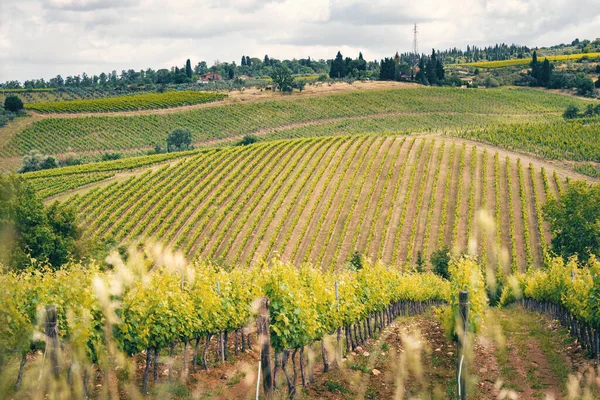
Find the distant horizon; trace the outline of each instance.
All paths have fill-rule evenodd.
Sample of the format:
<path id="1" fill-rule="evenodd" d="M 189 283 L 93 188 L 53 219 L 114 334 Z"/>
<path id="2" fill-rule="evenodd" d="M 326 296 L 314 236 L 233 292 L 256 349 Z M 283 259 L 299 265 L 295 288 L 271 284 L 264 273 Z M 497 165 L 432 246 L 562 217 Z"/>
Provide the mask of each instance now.
<path id="1" fill-rule="evenodd" d="M 594 40 L 600 23 L 600 3 L 592 0 L 558 0 L 550 6 L 542 0 L 486 0 L 463 0 L 459 1 L 425 0 L 418 3 L 402 5 L 390 0 L 306 0 L 302 2 L 290 0 L 206 0 L 200 4 L 190 1 L 172 3 L 156 0 L 22 0 L 0 3 L 0 81 L 39 79 L 49 79 L 58 75 L 96 74 L 123 69 L 169 68 L 191 59 L 194 64 L 203 59 L 211 65 L 215 59 L 235 61 L 242 55 L 264 56 L 268 54 L 280 59 L 312 57 L 316 59 L 331 59 L 338 50 L 353 57 L 361 50 L 368 61 L 412 50 L 412 28 L 414 23 L 419 24 L 419 49 L 426 54 L 432 49 L 464 48 L 468 45 L 485 46 L 496 43 L 513 43 L 530 47 L 541 47 L 570 42 L 578 37 Z"/>
<path id="2" fill-rule="evenodd" d="M 235 62 L 236 66 L 240 66 L 242 56 L 248 56 L 251 58 L 258 58 L 263 60 L 265 55 L 281 61 L 288 60 L 297 60 L 310 58 L 315 61 L 326 61 L 334 58 L 337 52 L 326 58 L 317 58 L 309 55 L 304 57 L 280 58 L 267 53 L 261 57 L 253 56 L 248 54 L 240 55 L 238 60 L 225 61 L 217 59 L 210 63 L 206 59 L 195 61 L 190 59 L 193 68 L 200 62 L 206 62 L 209 68 L 217 62 L 226 63 L 230 64 Z M 464 47 L 453 46 L 446 48 L 440 48 L 435 50 L 444 51 L 456 48 L 465 52 L 467 46 L 480 48 L 484 48 L 494 46 L 498 44 L 512 45 L 526 47 L 530 49 L 547 49 L 555 46 L 562 45 L 569 46 L 572 41 L 578 39 L 581 41 L 586 40 L 593 40 L 588 38 L 575 38 L 570 41 L 541 46 L 531 46 L 514 43 L 500 42 L 482 45 L 472 44 L 465 45 Z M 121 71 L 133 69 L 137 72 L 143 70 L 145 71 L 149 69 L 155 70 L 166 69 L 170 70 L 175 67 L 183 67 L 185 63 L 184 59 L 180 64 L 176 64 L 168 66 L 155 67 L 151 66 L 136 68 L 127 68 L 103 70 L 97 73 L 91 74 L 86 71 L 67 75 L 65 74 L 60 74 L 64 79 L 68 76 L 81 76 L 84 72 L 90 76 L 97 75 L 104 73 L 108 74 L 115 70 L 119 75 Z M 344 58 L 349 57 L 353 59 L 358 58 L 358 53 L 363 53 L 363 56 L 366 61 L 376 61 L 378 62 L 387 57 L 388 58 L 396 54 L 385 55 L 380 58 L 371 59 L 364 56 L 364 51 L 360 50 L 355 55 L 342 53 Z M 57 75 L 46 77 L 31 77 L 21 80 L 16 79 L 4 80 L 0 79 L 0 84 L 16 80 L 23 84 L 24 81 L 43 79 L 47 82 L 51 79 L 56 77 Z M 429 52 L 419 48 L 419 54 L 429 54 Z M 412 51 L 398 51 L 399 55 L 409 53 Z"/>

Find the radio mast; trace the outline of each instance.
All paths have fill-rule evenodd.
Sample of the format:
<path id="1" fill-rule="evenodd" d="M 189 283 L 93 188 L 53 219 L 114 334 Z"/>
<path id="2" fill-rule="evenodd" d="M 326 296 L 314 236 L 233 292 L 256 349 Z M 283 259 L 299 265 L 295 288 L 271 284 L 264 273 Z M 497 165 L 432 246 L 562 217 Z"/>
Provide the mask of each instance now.
<path id="1" fill-rule="evenodd" d="M 419 54 L 418 47 L 418 27 L 416 23 L 414 24 L 413 35 L 414 33 L 413 40 L 413 50 L 412 48 L 413 54 L 417 55 Z"/>

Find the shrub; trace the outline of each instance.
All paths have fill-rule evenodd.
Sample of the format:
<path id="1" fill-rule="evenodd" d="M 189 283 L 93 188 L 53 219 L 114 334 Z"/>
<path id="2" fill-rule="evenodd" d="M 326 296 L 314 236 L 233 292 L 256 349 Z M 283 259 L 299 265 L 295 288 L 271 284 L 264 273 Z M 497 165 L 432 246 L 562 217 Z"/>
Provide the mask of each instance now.
<path id="1" fill-rule="evenodd" d="M 24 104 L 23 103 L 19 97 L 15 95 L 10 95 L 5 98 L 4 106 L 5 110 L 15 113 L 23 109 L 24 108 Z"/>
<path id="2" fill-rule="evenodd" d="M 187 150 L 191 148 L 192 139 L 192 135 L 190 131 L 186 129 L 177 128 L 170 133 L 167 139 L 167 152 Z"/>
<path id="3" fill-rule="evenodd" d="M 568 119 L 573 119 L 578 117 L 579 115 L 579 109 L 577 106 L 573 105 L 569 105 L 563 114 L 563 118 Z"/>
<path id="4" fill-rule="evenodd" d="M 252 135 L 245 135 L 238 143 L 239 146 L 245 146 L 250 145 L 255 143 L 259 140 L 256 136 Z"/>
<path id="5" fill-rule="evenodd" d="M 430 261 L 433 267 L 433 272 L 437 275 L 445 279 L 449 279 L 448 267 L 450 263 L 451 259 L 450 254 L 450 250 L 448 246 L 444 246 L 433 253 L 430 258 Z"/>

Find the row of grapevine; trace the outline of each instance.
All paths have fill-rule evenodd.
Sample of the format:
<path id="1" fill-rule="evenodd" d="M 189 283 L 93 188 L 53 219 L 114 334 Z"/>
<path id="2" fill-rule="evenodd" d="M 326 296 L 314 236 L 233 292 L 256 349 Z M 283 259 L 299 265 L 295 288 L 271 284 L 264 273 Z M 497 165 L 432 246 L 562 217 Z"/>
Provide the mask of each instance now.
<path id="1" fill-rule="evenodd" d="M 325 181 L 324 182 L 306 221 L 305 227 L 308 229 L 308 223 L 313 219 L 316 208 L 319 204 L 325 191 L 329 186 L 331 179 L 344 158 L 346 153 L 357 140 L 345 143 L 343 148 L 331 149 L 332 153 L 328 158 L 327 164 L 322 164 L 319 168 L 318 175 L 312 180 L 312 184 L 305 190 L 309 193 L 314 193 L 317 186 L 325 174 Z M 276 243 L 280 237 L 285 224 L 287 222 L 293 207 L 297 205 L 297 201 L 308 180 L 308 174 L 303 185 L 297 188 L 294 195 L 290 201 L 285 201 L 288 203 L 285 209 L 280 221 L 277 225 L 274 233 L 264 252 L 267 258 L 271 256 L 272 251 Z M 305 209 L 311 199 L 309 196 L 305 196 L 298 206 L 299 210 L 295 213 L 296 217 L 292 219 L 292 226 L 289 228 L 284 240 L 286 244 Z M 334 160 L 337 151 L 341 151 L 341 154 L 337 156 L 337 160 Z M 304 237 L 306 230 L 300 236 Z M 325 171 L 329 171 L 326 176 Z"/>
<path id="2" fill-rule="evenodd" d="M 379 146 L 373 152 L 368 155 L 369 160 L 361 179 L 348 207 L 348 211 L 343 221 L 343 225 L 340 237 L 344 239 L 348 231 L 350 222 L 352 221 L 352 217 L 357 206 L 364 186 L 370 174 L 373 165 L 378 156 L 379 153 L 384 146 L 385 141 L 381 139 Z M 339 240 L 330 263 L 334 265 L 337 264 L 344 240 Z M 389 146 L 387 148 L 389 151 Z"/>
<path id="3" fill-rule="evenodd" d="M 499 68 L 503 68 L 513 66 L 527 66 L 532 62 L 532 58 L 519 58 L 515 59 L 490 61 L 481 61 L 464 64 L 462 65 L 477 68 L 488 68 L 492 69 Z M 540 59 L 548 59 L 548 61 L 555 62 L 576 61 L 584 58 L 588 59 L 600 58 L 600 53 L 595 53 L 583 53 L 559 55 L 550 55 L 546 56 L 541 54 L 537 56 Z"/>
<path id="4" fill-rule="evenodd" d="M 400 240 L 403 230 L 408 209 L 411 202 L 412 194 L 417 172 L 418 171 L 422 153 L 426 143 L 424 139 L 418 148 L 416 161 L 413 163 L 410 174 L 405 196 L 395 234 L 393 242 L 392 264 L 396 264 L 398 261 L 398 255 L 400 248 Z"/>
<path id="5" fill-rule="evenodd" d="M 178 92 L 148 93 L 124 96 L 95 99 L 51 102 L 39 102 L 31 104 L 26 104 L 26 108 L 32 110 L 43 113 L 81 113 L 132 111 L 150 109 L 158 109 L 198 104 L 222 100 L 228 96 L 220 93 L 212 93 L 193 91 L 176 91 Z"/>
<path id="6" fill-rule="evenodd" d="M 500 178 L 500 171 L 499 154 L 497 151 L 494 155 L 494 196 L 495 209 L 494 216 L 496 228 L 496 245 L 495 249 L 497 254 L 499 254 L 502 247 L 502 236 L 501 201 Z M 500 271 L 500 266 L 499 264 L 497 270 Z M 498 256 L 498 263 L 500 264 L 500 259 Z"/>
<path id="7" fill-rule="evenodd" d="M 213 259 L 218 249 L 218 245 L 229 231 L 230 226 L 238 217 L 252 196 L 268 176 L 264 174 L 260 175 L 256 175 L 252 174 L 244 183 L 246 187 L 233 197 L 232 201 L 226 206 L 221 214 L 213 224 L 209 228 L 209 234 L 215 233 L 226 216 L 224 226 L 220 230 L 218 236 L 214 239 L 207 235 L 200 244 L 197 249 L 197 253 L 204 254 L 204 251 L 208 246 L 209 241 L 212 240 L 217 245 L 213 245 L 208 252 L 207 259 Z M 276 163 L 279 163 L 278 159 L 282 159 L 283 156 L 287 157 L 281 164 L 286 164 L 291 160 L 292 148 L 290 148 L 286 151 L 278 151 L 276 157 L 274 157 Z M 262 162 L 255 172 L 258 172 L 264 168 Z M 194 241 L 192 238 L 186 248 L 189 248 Z M 194 236 L 203 230 L 198 229 Z M 205 227 L 203 223 L 200 228 Z"/>
<path id="8" fill-rule="evenodd" d="M 461 215 L 460 212 L 462 204 L 464 173 L 466 153 L 466 143 L 463 143 L 459 162 L 458 182 L 456 190 L 455 202 L 456 201 L 454 213 L 454 220 L 451 241 L 451 247 L 457 246 L 457 242 L 459 225 Z"/>
<path id="9" fill-rule="evenodd" d="M 77 212 L 78 220 L 88 234 L 123 245 L 149 239 L 180 250 L 191 259 L 196 257 L 246 265 L 274 253 L 293 263 L 308 261 L 320 265 L 343 264 L 355 250 L 391 264 L 413 259 L 418 251 L 427 258 L 435 249 L 452 244 L 453 237 L 480 236 L 473 217 L 479 209 L 478 184 L 494 186 L 498 246 L 513 246 L 515 269 L 523 267 L 517 253 L 521 247 L 521 213 L 508 195 L 514 186 L 510 177 L 511 166 L 507 165 L 506 181 L 501 182 L 500 177 L 505 175 L 498 156 L 494 156 L 494 175 L 480 177 L 482 150 L 437 140 L 389 136 L 363 135 L 344 137 L 318 138 L 258 143 L 251 146 L 240 146 L 187 158 L 173 165 L 138 174 L 66 200 Z M 529 179 L 523 179 L 524 195 L 521 200 L 533 213 L 537 190 Z M 463 188 L 460 202 L 450 203 L 455 186 Z M 532 252 L 540 252 L 538 240 L 530 242 Z M 466 188 L 468 176 L 472 179 L 467 196 Z M 539 168 L 532 172 L 541 181 Z M 461 174 L 466 183 L 459 186 Z"/>
<path id="10" fill-rule="evenodd" d="M 220 150 L 218 148 L 208 150 L 177 152 L 144 156 L 134 157 L 102 162 L 85 164 L 31 172 L 23 174 L 23 177 L 27 179 L 34 179 L 91 173 L 113 171 L 117 171 L 132 170 L 192 155 L 199 153 L 204 154 L 209 154 Z"/>
<path id="11" fill-rule="evenodd" d="M 470 185 L 468 201 L 467 214 L 467 231 L 466 238 L 467 242 L 471 239 L 472 235 L 473 224 L 473 220 L 475 215 L 475 191 L 476 179 L 475 179 L 477 163 L 477 147 L 473 145 L 471 154 L 470 177 Z"/>
<path id="12" fill-rule="evenodd" d="M 451 148 L 450 153 L 450 157 L 448 163 L 448 170 L 445 183 L 444 190 L 444 194 L 442 203 L 442 207 L 440 223 L 438 229 L 438 240 L 437 247 L 440 248 L 444 245 L 445 241 L 445 237 L 444 232 L 446 225 L 448 217 L 448 203 L 449 203 L 452 178 L 454 167 L 453 168 L 456 148 L 456 142 L 453 142 Z"/>
<path id="13" fill-rule="evenodd" d="M 439 151 L 435 172 L 433 178 L 433 184 L 429 200 L 427 215 L 425 223 L 425 230 L 423 242 L 423 248 L 422 252 L 425 257 L 429 257 L 429 247 L 430 237 L 432 225 L 432 220 L 435 209 L 436 195 L 439 182 L 440 173 L 442 165 L 443 155 L 444 157 L 445 142 L 442 142 Z"/>
<path id="14" fill-rule="evenodd" d="M 481 198 L 479 207 L 481 211 L 487 213 L 488 211 L 488 198 L 487 200 L 488 192 L 488 155 L 487 148 L 483 150 L 481 175 L 482 179 L 481 184 Z M 487 272 L 488 262 L 488 229 L 484 226 L 480 231 L 480 254 L 481 264 L 483 268 L 485 274 Z"/>
<path id="15" fill-rule="evenodd" d="M 509 233 L 511 254 L 511 268 L 513 273 L 519 272 L 518 271 L 517 240 L 515 230 L 515 213 L 513 205 L 513 183 L 511 171 L 511 160 L 507 155 L 505 164 L 506 168 L 507 195 L 508 199 L 509 217 L 510 229 Z"/>
<path id="16" fill-rule="evenodd" d="M 393 205 L 397 203 L 400 190 L 404 177 L 405 170 L 407 165 L 413 148 L 416 141 L 416 138 L 410 141 L 406 156 L 403 159 L 402 163 L 398 171 L 396 182 L 391 199 L 391 203 L 385 218 L 384 222 L 383 233 L 382 237 L 385 245 L 386 238 L 385 234 L 387 233 L 392 217 L 394 209 Z M 377 254 L 377 258 L 381 260 L 385 246 L 380 246 Z"/>
<path id="17" fill-rule="evenodd" d="M 304 157 L 311 142 L 307 141 L 303 147 L 293 146 L 292 151 L 286 157 L 284 161 L 278 163 L 278 168 L 273 171 L 272 175 L 263 174 L 258 183 L 257 189 L 246 192 L 243 201 L 238 201 L 234 210 L 230 214 L 216 241 L 214 241 L 212 249 L 209 254 L 213 257 L 216 255 L 227 255 L 232 248 L 236 238 L 240 235 L 244 226 L 264 196 L 269 187 L 268 182 L 274 183 L 275 179 L 281 175 L 286 168 L 293 169 L 298 165 L 300 159 Z M 200 246 L 199 251 L 204 250 L 204 244 L 210 239 L 205 239 Z M 245 215 L 244 210 L 253 210 Z M 231 226 L 235 223 L 237 224 L 233 230 Z M 227 241 L 222 240 L 228 235 Z M 268 183 L 263 186 L 263 182 Z M 217 225 L 214 223 L 215 229 Z M 216 253 L 220 250 L 220 254 Z"/>
<path id="18" fill-rule="evenodd" d="M 427 153 L 426 157 L 426 161 L 424 166 L 422 170 L 423 171 L 423 176 L 420 183 L 416 203 L 416 209 L 412 224 L 410 237 L 407 245 L 406 262 L 407 266 L 409 266 L 412 259 L 412 255 L 416 238 L 419 219 L 419 214 L 423 208 L 422 205 L 425 188 L 427 181 L 426 177 L 430 170 L 429 166 L 431 161 L 433 157 L 433 150 L 435 146 L 435 140 L 432 140 Z"/>
<path id="19" fill-rule="evenodd" d="M 296 123 L 316 122 L 334 118 L 347 120 L 343 125 L 362 124 L 359 120 L 347 119 L 369 116 L 368 129 L 361 128 L 361 132 L 377 130 L 378 119 L 373 117 L 389 115 L 393 117 L 387 122 L 394 122 L 392 131 L 435 129 L 445 128 L 449 125 L 470 130 L 456 133 L 486 141 L 486 134 L 481 137 L 471 128 L 485 126 L 497 115 L 497 123 L 513 121 L 510 115 L 522 115 L 527 112 L 529 121 L 538 117 L 543 121 L 549 121 L 548 113 L 561 113 L 572 101 L 583 107 L 587 104 L 584 100 L 574 100 L 558 94 L 544 93 L 529 89 L 508 90 L 504 89 L 481 92 L 475 92 L 446 88 L 434 88 L 426 91 L 417 88 L 404 90 L 376 90 L 296 98 L 284 100 L 269 100 L 209 107 L 181 112 L 124 116 L 86 116 L 47 118 L 31 123 L 0 148 L 0 159 L 24 155 L 33 148 L 50 155 L 68 152 L 113 151 L 152 149 L 156 143 L 164 143 L 169 132 L 176 128 L 185 127 L 191 130 L 194 143 L 199 144 L 240 137 L 245 134 L 268 131 L 283 126 L 294 128 Z M 595 128 L 582 126 L 572 129 L 591 138 Z M 503 129 L 514 131 L 537 131 L 539 128 L 516 127 L 512 124 Z M 545 144 L 532 142 L 532 146 L 544 148 Z M 315 132 L 305 132 L 302 134 L 314 136 Z M 586 147 L 595 148 L 591 141 Z M 410 116 L 418 118 L 411 123 Z M 333 131 L 344 130 L 338 126 Z"/>
<path id="20" fill-rule="evenodd" d="M 525 274 L 518 275 L 513 285 L 505 288 L 501 299 L 503 305 L 522 299 L 526 308 L 535 311 L 545 313 L 565 326 L 584 348 L 598 361 L 600 350 L 600 315 L 598 311 L 600 307 L 600 262 L 593 257 L 586 263 L 579 263 L 575 257 L 566 262 L 560 257 L 548 258 L 546 270 L 532 269 Z"/>
<path id="21" fill-rule="evenodd" d="M 324 224 L 328 213 L 331 209 L 339 189 L 344 181 L 343 179 L 338 179 L 323 211 L 319 214 L 319 219 L 310 243 L 308 247 L 309 251 L 306 252 L 302 262 L 307 262 L 310 256 L 310 251 L 314 248 Z M 364 160 L 365 153 L 371 146 L 357 146 L 349 160 L 345 165 L 342 172 L 342 176 L 346 175 L 350 167 L 355 164 L 360 164 L 360 160 Z M 298 239 L 290 257 L 291 260 L 296 260 L 296 256 L 300 248 L 302 241 Z M 317 263 L 319 266 L 326 250 L 326 246 L 322 246 L 321 245 Z M 344 201 L 349 189 L 345 189 L 342 199 L 337 206 L 339 210 Z M 291 238 L 291 231 L 286 239 L 282 248 L 282 255 L 285 248 L 285 246 Z M 304 234 L 299 237 L 304 237 L 310 221 L 306 221 L 305 227 L 302 231 Z M 329 238 L 333 231 L 334 225 L 330 224 L 330 229 L 327 234 Z M 353 176 L 352 181 L 358 172 L 358 168 L 356 168 Z M 358 153 L 358 152 L 360 148 L 364 152 Z M 357 156 L 360 157 L 355 161 Z M 364 140 L 361 144 L 365 143 Z M 314 217 L 314 212 L 312 214 Z"/>
<path id="22" fill-rule="evenodd" d="M 107 172 L 103 173 L 92 173 L 73 176 L 61 176 L 50 178 L 44 178 L 30 179 L 28 183 L 32 186 L 40 198 L 45 198 L 87 185 L 93 183 L 109 179 L 115 176 L 115 172 Z"/>
<path id="23" fill-rule="evenodd" d="M 369 223 L 366 227 L 363 228 L 363 224 L 370 208 L 370 205 L 378 182 L 382 181 L 387 181 L 387 173 L 384 178 L 383 171 L 384 167 L 389 158 L 390 152 L 393 146 L 389 145 L 386 149 L 382 158 L 382 161 L 375 173 L 375 179 L 371 179 L 371 185 L 365 200 L 364 200 L 357 205 L 362 208 L 359 215 L 357 224 L 353 230 L 353 234 L 350 243 L 350 249 L 359 249 L 363 254 L 366 249 L 358 247 L 357 244 L 360 234 L 364 231 L 368 232 L 373 224 Z M 398 147 L 400 148 L 404 142 L 403 139 Z M 393 161 L 395 161 L 394 157 Z"/>
<path id="24" fill-rule="evenodd" d="M 529 228 L 529 214 L 528 210 L 527 197 L 525 189 L 524 175 L 523 170 L 521 163 L 521 159 L 519 157 L 517 160 L 517 168 L 519 184 L 519 194 L 520 200 L 521 214 L 523 226 L 523 240 L 527 264 L 528 268 L 534 265 L 534 261 L 531 248 L 531 240 Z"/>
<path id="25" fill-rule="evenodd" d="M 104 273 L 94 263 L 86 265 L 72 264 L 58 270 L 27 271 L 20 274 L 0 273 L 0 304 L 5 311 L 0 329 L 2 355 L 23 354 L 24 367 L 32 341 L 39 340 L 32 333 L 44 323 L 40 309 L 49 304 L 55 305 L 58 319 L 56 329 L 60 344 L 70 364 L 80 366 L 69 371 L 69 380 L 85 387 L 83 395 L 89 395 L 89 365 L 97 362 L 102 370 L 129 369 L 127 360 L 122 354 L 130 356 L 145 353 L 146 365 L 142 379 L 142 393 L 148 390 L 148 372 L 154 356 L 180 342 L 184 349 L 182 378 L 186 379 L 189 368 L 195 365 L 197 345 L 192 358 L 188 353 L 189 342 L 204 340 L 209 344 L 212 337 L 219 335 L 223 338 L 250 324 L 257 311 L 253 304 L 263 296 L 269 299 L 269 311 L 271 344 L 276 354 L 284 357 L 318 341 L 339 328 L 345 328 L 348 352 L 400 314 L 422 312 L 428 305 L 448 301 L 450 286 L 448 282 L 431 274 L 402 274 L 379 263 L 366 265 L 358 272 L 347 270 L 334 273 L 324 273 L 307 265 L 300 268 L 275 260 L 249 269 L 235 268 L 228 272 L 205 263 L 186 264 L 184 260 L 165 253 L 150 252 L 145 257 L 131 256 L 126 266 L 117 256 L 110 259 L 115 268 Z M 218 345 L 224 359 L 228 354 L 228 344 L 222 340 Z M 39 385 L 24 390 L 40 390 Z"/>
<path id="26" fill-rule="evenodd" d="M 262 228 L 256 236 L 255 244 L 250 251 L 248 259 L 252 262 L 252 255 L 258 254 L 258 248 L 265 236 L 268 228 L 278 212 L 286 201 L 286 197 L 291 191 L 295 183 L 299 182 L 298 188 L 296 194 L 288 201 L 290 210 L 292 205 L 295 203 L 300 192 L 312 178 L 314 186 L 319 181 L 326 168 L 328 168 L 333 158 L 336 154 L 336 148 L 335 144 L 339 142 L 339 138 L 329 141 L 329 146 L 325 147 L 319 156 L 312 159 L 314 163 L 312 166 L 308 163 L 304 164 L 303 168 L 299 169 L 297 174 L 297 178 L 291 178 L 276 202 L 270 202 L 272 206 L 266 219 L 261 222 Z M 281 221 L 285 221 L 287 214 L 280 217 Z M 278 231 L 272 236 L 276 239 Z M 304 175 L 303 173 L 306 170 L 310 171 Z M 301 175 L 305 177 L 300 181 Z M 325 159 L 328 152 L 329 156 Z M 311 189 L 308 193 L 312 193 Z"/>
<path id="27" fill-rule="evenodd" d="M 533 195 L 537 226 L 538 230 L 537 230 L 539 237 L 541 254 L 541 260 L 544 261 L 547 250 L 546 233 L 544 227 L 544 218 L 537 188 L 535 171 L 531 162 L 529 165 L 529 175 L 531 182 Z M 544 178 L 545 172 L 542 167 L 541 173 Z"/>
<path id="28" fill-rule="evenodd" d="M 600 123 L 596 120 L 583 121 L 563 121 L 520 124 L 503 124 L 493 127 L 466 130 L 457 132 L 458 136 L 481 141 L 511 150 L 532 153 L 543 158 L 560 160 L 600 162 L 600 146 L 596 139 L 600 133 Z"/>

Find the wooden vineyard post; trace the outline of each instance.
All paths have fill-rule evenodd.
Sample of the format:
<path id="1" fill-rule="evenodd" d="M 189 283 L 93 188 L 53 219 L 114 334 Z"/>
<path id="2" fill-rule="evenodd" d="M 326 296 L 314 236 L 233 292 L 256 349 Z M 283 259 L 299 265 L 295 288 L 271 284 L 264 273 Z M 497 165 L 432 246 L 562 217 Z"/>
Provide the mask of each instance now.
<path id="1" fill-rule="evenodd" d="M 457 356 L 458 354 L 457 363 L 457 373 L 458 395 L 458 400 L 467 400 L 467 381 L 466 377 L 467 365 L 465 354 L 466 353 L 465 349 L 467 345 L 468 322 L 469 306 L 469 293 L 466 291 L 459 291 L 459 315 L 458 320 L 459 326 L 458 333 Z"/>
<path id="2" fill-rule="evenodd" d="M 259 373 L 259 379 L 262 374 L 262 380 L 264 392 L 266 398 L 271 398 L 273 385 L 273 380 L 270 355 L 270 350 L 271 346 L 270 342 L 269 299 L 266 297 L 262 297 L 260 301 L 256 326 L 257 324 L 257 333 L 260 350 Z"/>
<path id="3" fill-rule="evenodd" d="M 56 305 L 47 305 L 45 308 L 46 317 L 45 326 L 46 344 L 49 358 L 51 362 L 53 374 L 55 378 L 58 378 L 60 373 L 59 356 L 58 326 Z"/>
<path id="4" fill-rule="evenodd" d="M 336 361 L 338 365 L 340 364 L 343 357 L 342 344 L 342 329 L 340 325 L 337 330 L 336 336 L 337 342 L 337 346 L 336 348 L 337 352 L 336 357 Z M 335 293 L 337 312 L 339 313 L 340 306 L 339 299 L 339 284 L 337 280 L 335 280 Z"/>

